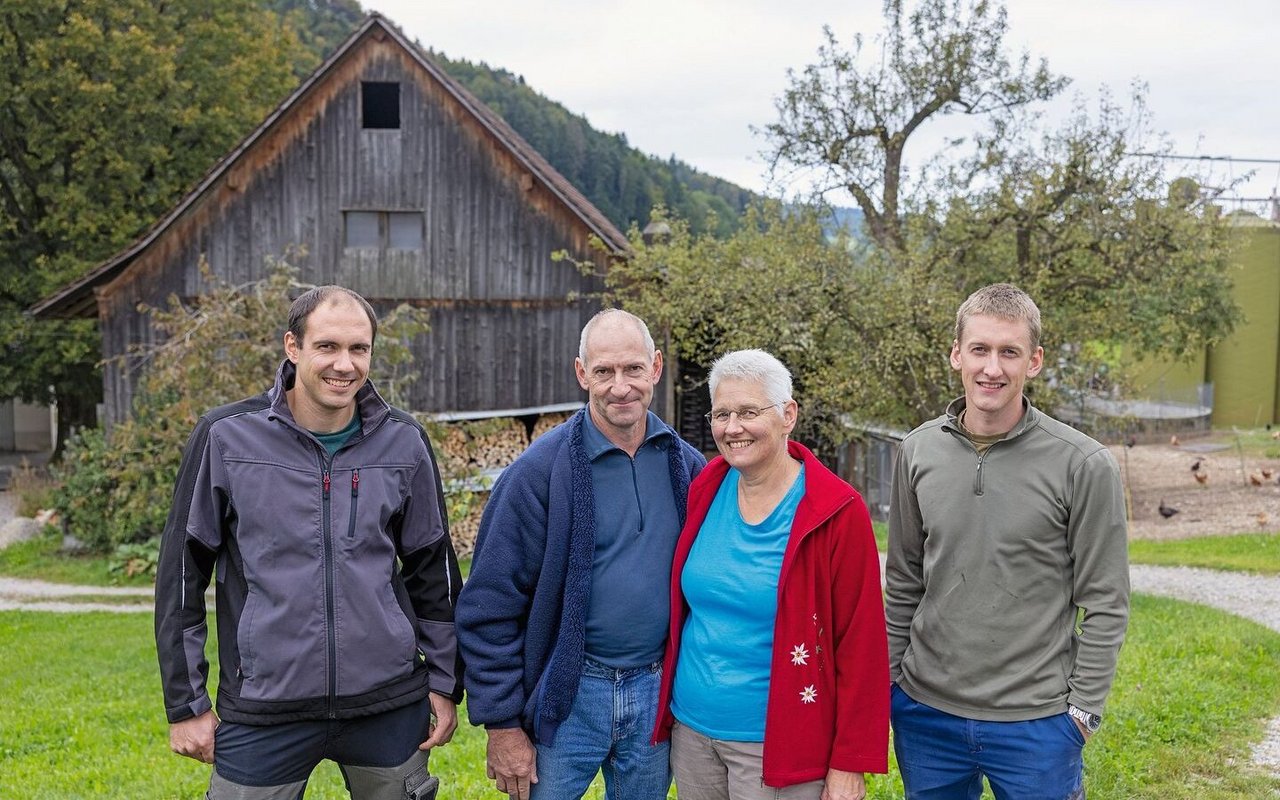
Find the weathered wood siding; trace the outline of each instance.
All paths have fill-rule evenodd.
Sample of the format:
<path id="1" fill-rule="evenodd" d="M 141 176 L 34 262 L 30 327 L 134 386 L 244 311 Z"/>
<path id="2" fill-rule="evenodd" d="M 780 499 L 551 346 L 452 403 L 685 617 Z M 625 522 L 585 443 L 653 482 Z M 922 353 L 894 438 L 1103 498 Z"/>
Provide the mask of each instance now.
<path id="1" fill-rule="evenodd" d="M 432 332 L 418 345 L 417 360 L 424 374 L 411 395 L 415 411 L 470 411 L 530 407 L 583 399 L 572 372 L 579 328 L 594 309 L 584 302 L 568 303 L 568 294 L 598 289 L 570 264 L 552 262 L 551 253 L 565 248 L 578 259 L 597 258 L 587 246 L 589 229 L 541 184 L 400 47 L 371 40 L 351 53 L 222 178 L 220 183 L 155 241 L 121 277 L 98 292 L 105 353 L 110 357 L 154 335 L 134 310 L 140 301 L 160 306 L 171 293 L 188 299 L 202 290 L 198 266 L 203 255 L 218 278 L 236 284 L 259 280 L 270 270 L 267 260 L 287 255 L 307 283 L 347 285 L 383 309 L 405 300 L 432 307 Z M 344 211 L 422 211 L 424 238 L 422 251 L 344 248 Z M 361 81 L 399 82 L 401 127 L 393 130 L 361 128 Z M 110 419 L 126 417 L 135 377 L 118 365 L 108 365 L 106 400 Z"/>

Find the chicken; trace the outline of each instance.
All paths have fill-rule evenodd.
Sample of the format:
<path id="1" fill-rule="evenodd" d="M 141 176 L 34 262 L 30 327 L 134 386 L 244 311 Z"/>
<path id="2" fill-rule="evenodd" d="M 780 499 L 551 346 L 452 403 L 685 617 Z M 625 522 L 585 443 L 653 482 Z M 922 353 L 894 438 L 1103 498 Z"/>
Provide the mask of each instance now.
<path id="1" fill-rule="evenodd" d="M 1199 471 L 1203 463 L 1204 459 L 1201 457 L 1197 457 L 1193 464 L 1191 465 L 1190 469 L 1193 473 Z"/>
<path id="2" fill-rule="evenodd" d="M 1179 513 L 1179 509 L 1166 505 L 1165 500 L 1161 499 L 1158 509 L 1158 513 L 1164 518 L 1167 519 Z"/>
<path id="3" fill-rule="evenodd" d="M 1170 445 L 1174 447 L 1179 447 L 1180 443 L 1179 437 L 1175 434 L 1170 437 Z"/>
<path id="4" fill-rule="evenodd" d="M 1264 482 L 1264 478 L 1260 472 L 1251 472 L 1248 476 L 1249 483 L 1253 486 L 1258 487 L 1262 486 Z"/>
<path id="5" fill-rule="evenodd" d="M 1276 474 L 1276 470 L 1271 468 L 1261 468 L 1260 473 L 1265 480 L 1270 480 L 1274 478 Z"/>
<path id="6" fill-rule="evenodd" d="M 1203 486 L 1207 485 L 1209 478 L 1209 474 L 1207 469 L 1202 468 L 1195 472 L 1193 476 L 1198 483 Z"/>
<path id="7" fill-rule="evenodd" d="M 1265 512 L 1260 512 L 1255 515 L 1255 520 L 1260 528 L 1265 527 L 1269 523 L 1270 519 L 1269 515 Z"/>
<path id="8" fill-rule="evenodd" d="M 1271 438 L 1276 440 L 1280 440 L 1280 430 L 1272 431 Z"/>

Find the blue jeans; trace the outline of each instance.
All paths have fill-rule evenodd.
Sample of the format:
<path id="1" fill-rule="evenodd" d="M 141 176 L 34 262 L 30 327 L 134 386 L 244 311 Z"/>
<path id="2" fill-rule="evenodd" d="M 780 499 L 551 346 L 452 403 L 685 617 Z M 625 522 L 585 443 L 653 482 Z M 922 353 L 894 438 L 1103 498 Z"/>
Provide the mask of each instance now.
<path id="1" fill-rule="evenodd" d="M 891 714 L 895 755 L 908 800 L 979 800 L 985 775 L 997 800 L 1084 800 L 1082 749 L 1086 740 L 1066 712 L 1041 719 L 1015 722 L 980 721 L 954 716 L 913 700 L 895 684 L 891 693 Z"/>
<path id="2" fill-rule="evenodd" d="M 532 785 L 531 800 L 568 800 L 582 797 L 598 771 L 603 771 L 607 800 L 665 800 L 671 780 L 668 742 L 653 747 L 649 742 L 656 717 L 661 663 L 627 670 L 619 670 L 586 660 L 577 693 L 568 717 L 558 728 L 552 744 L 537 744 L 537 783 Z"/>

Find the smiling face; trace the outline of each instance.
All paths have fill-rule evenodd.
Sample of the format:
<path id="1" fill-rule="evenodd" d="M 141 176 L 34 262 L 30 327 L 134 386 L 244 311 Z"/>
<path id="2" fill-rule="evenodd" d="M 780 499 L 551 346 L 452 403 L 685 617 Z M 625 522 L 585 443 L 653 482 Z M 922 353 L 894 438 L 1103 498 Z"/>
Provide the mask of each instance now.
<path id="1" fill-rule="evenodd" d="M 346 426 L 355 412 L 356 394 L 367 380 L 372 349 L 373 329 L 366 312 L 354 302 L 341 296 L 335 296 L 317 307 L 305 320 L 305 331 L 301 341 L 288 331 L 284 338 L 286 356 L 298 367 L 294 388 L 288 392 L 287 401 L 296 421 L 306 429 L 322 433 L 335 432 Z"/>
<path id="2" fill-rule="evenodd" d="M 772 405 L 760 381 L 725 376 L 718 384 L 712 402 L 712 415 L 724 411 L 732 411 L 724 425 L 713 421 L 712 434 L 719 452 L 731 466 L 748 476 L 775 468 L 789 458 L 787 451 L 787 437 L 795 426 L 798 408 L 794 400 L 778 405 Z M 759 410 L 754 419 L 743 421 L 737 412 L 745 409 Z"/>
<path id="3" fill-rule="evenodd" d="M 610 441 L 632 453 L 643 439 L 646 428 L 647 414 L 656 384 L 662 373 L 662 354 L 657 350 L 650 357 L 642 332 L 634 323 L 622 317 L 600 319 L 591 329 L 583 351 L 585 358 L 575 359 L 575 371 L 581 387 L 589 393 L 589 411 L 593 423 Z"/>
<path id="4" fill-rule="evenodd" d="M 1026 380 L 1040 373 L 1043 362 L 1043 348 L 1032 347 L 1030 330 L 1027 322 L 986 315 L 976 315 L 967 319 L 962 330 L 962 340 L 954 341 L 950 357 L 951 366 L 960 373 L 965 392 L 966 406 L 964 424 L 969 431 L 981 435 L 995 435 L 1007 433 L 1018 423 L 1023 412 L 1022 395 Z"/>

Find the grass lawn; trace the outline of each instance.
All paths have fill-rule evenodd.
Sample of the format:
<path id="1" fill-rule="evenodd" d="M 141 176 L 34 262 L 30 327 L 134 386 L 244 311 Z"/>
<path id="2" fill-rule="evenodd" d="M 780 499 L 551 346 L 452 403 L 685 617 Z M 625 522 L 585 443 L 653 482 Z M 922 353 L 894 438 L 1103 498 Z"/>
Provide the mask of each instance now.
<path id="1" fill-rule="evenodd" d="M 76 615 L 0 612 L 0 769 L 6 796 L 46 800 L 69 798 L 200 798 L 207 782 L 208 767 L 168 753 L 149 616 L 90 613 Z M 1248 744 L 1260 737 L 1264 719 L 1280 711 L 1280 635 L 1227 614 L 1174 601 L 1135 597 L 1133 618 L 1104 728 L 1085 751 L 1090 798 L 1272 798 L 1280 783 L 1248 769 Z M 464 723 L 453 741 L 432 760 L 445 786 L 442 796 L 454 798 L 499 797 L 484 776 L 484 736 Z M 307 798 L 345 798 L 337 768 L 327 764 L 313 778 Z M 902 796 L 896 775 L 872 778 L 869 797 L 881 800 Z M 598 786 L 588 797 L 603 797 Z"/>
<path id="2" fill-rule="evenodd" d="M 208 781 L 208 767 L 168 753 L 149 615 L 73 614 L 5 612 L 0 617 L 0 765 L 1 795 L 28 798 L 200 798 Z M 1280 635 L 1225 613 L 1172 600 L 1135 596 L 1132 619 L 1103 730 L 1086 749 L 1087 784 L 1091 799 L 1271 798 L 1280 792 L 1280 782 L 1249 767 L 1249 743 L 1260 738 L 1265 719 L 1280 713 Z M 1174 541 L 1130 543 L 1134 563 L 1179 564 L 1280 574 L 1280 536 L 1250 534 Z M 0 551 L 0 574 L 97 585 L 149 585 L 147 578 L 122 580 L 108 572 L 106 558 L 58 556 L 59 538 L 51 535 Z M 441 776 L 446 798 L 500 798 L 484 775 L 484 735 L 464 722 L 453 742 L 434 757 L 432 770 Z M 325 763 L 312 779 L 307 798 L 346 798 L 337 767 Z M 901 784 L 893 772 L 869 780 L 870 799 L 901 798 Z M 883 550 L 887 526 L 875 524 L 876 537 Z M 603 798 L 599 780 L 587 797 Z"/>
<path id="3" fill-rule="evenodd" d="M 1280 574 L 1280 534 L 1241 534 L 1229 536 L 1215 536 L 1163 541 L 1151 540 L 1135 540 L 1130 542 L 1130 559 L 1133 563 L 1194 566 L 1224 570 L 1245 571 L 1263 574 Z"/>
<path id="4" fill-rule="evenodd" d="M 44 580 L 49 582 L 109 586 L 127 586 L 150 587 L 154 583 L 149 576 L 141 575 L 129 577 L 122 574 L 110 572 L 110 560 L 102 555 L 71 556 L 60 552 L 61 536 L 54 532 L 31 540 L 17 543 L 0 550 L 0 575 Z"/>

